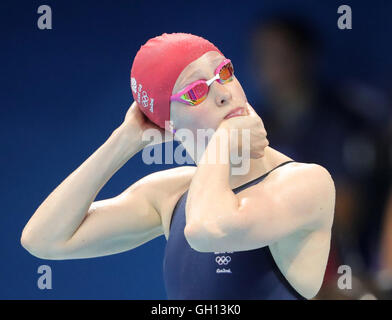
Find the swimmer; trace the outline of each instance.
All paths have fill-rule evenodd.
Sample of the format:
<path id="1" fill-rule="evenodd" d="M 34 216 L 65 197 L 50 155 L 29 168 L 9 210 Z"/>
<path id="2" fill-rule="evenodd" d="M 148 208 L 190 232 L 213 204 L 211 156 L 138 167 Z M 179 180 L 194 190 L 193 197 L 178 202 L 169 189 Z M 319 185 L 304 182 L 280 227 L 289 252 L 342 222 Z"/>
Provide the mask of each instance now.
<path id="1" fill-rule="evenodd" d="M 234 72 L 234 63 L 208 40 L 191 34 L 173 33 L 152 38 L 140 48 L 133 62 L 131 73 L 131 88 L 134 100 L 122 123 L 96 151 L 61 183 L 39 206 L 24 228 L 21 238 L 21 245 L 37 258 L 58 260 L 90 258 L 114 254 L 133 249 L 163 234 L 167 241 L 163 264 L 165 288 L 169 299 L 312 299 L 321 287 L 329 253 L 335 203 L 335 189 L 333 180 L 326 169 L 314 163 L 300 163 L 270 147 L 263 121 L 248 102 L 244 91 Z M 198 143 L 189 139 L 182 144 L 197 166 L 182 166 L 149 174 L 131 185 L 120 194 L 110 199 L 94 201 L 98 193 L 111 177 L 133 156 L 150 143 L 141 137 L 147 129 L 155 129 L 169 137 L 165 141 L 174 140 L 182 128 L 194 133 L 199 129 L 213 129 L 214 133 L 199 157 L 191 146 Z M 232 170 L 235 165 L 218 157 L 216 162 L 204 161 L 218 144 L 228 155 L 241 149 L 249 152 L 249 169 L 245 174 L 235 175 Z M 231 130 L 245 130 L 250 132 L 248 143 L 237 143 L 230 135 Z"/>

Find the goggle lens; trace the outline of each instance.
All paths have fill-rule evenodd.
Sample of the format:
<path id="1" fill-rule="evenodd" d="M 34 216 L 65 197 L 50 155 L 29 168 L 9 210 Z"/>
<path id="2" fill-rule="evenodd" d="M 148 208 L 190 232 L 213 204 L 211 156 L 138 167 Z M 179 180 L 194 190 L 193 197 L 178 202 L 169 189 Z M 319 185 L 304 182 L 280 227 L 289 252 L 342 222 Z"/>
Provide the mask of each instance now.
<path id="1" fill-rule="evenodd" d="M 222 67 L 219 73 L 220 79 L 219 83 L 225 83 L 231 81 L 233 76 L 234 72 L 233 66 L 231 62 L 228 63 Z"/>
<path id="2" fill-rule="evenodd" d="M 191 103 L 193 105 L 199 104 L 200 103 L 206 99 L 208 91 L 208 87 L 206 83 L 205 82 L 201 82 L 194 86 L 185 93 L 182 97 L 184 99 Z"/>

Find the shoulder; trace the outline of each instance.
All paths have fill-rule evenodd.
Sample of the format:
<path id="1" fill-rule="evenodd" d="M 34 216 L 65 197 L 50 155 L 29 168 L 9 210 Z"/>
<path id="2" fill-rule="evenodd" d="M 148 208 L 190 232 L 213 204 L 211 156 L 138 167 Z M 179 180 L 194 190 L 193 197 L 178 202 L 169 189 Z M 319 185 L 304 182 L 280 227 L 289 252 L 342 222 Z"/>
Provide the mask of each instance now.
<path id="1" fill-rule="evenodd" d="M 330 191 L 334 191 L 334 182 L 331 175 L 326 168 L 320 165 L 313 163 L 309 163 L 293 162 L 282 166 L 271 172 L 268 176 L 274 179 L 282 182 L 289 181 L 294 183 L 304 181 L 309 184 L 316 184 L 326 188 Z"/>
<path id="2" fill-rule="evenodd" d="M 293 162 L 282 166 L 275 171 L 279 170 L 289 177 L 295 178 L 296 177 L 309 178 L 307 179 L 318 178 L 323 178 L 321 179 L 334 183 L 331 176 L 327 169 L 320 165 L 315 163 L 309 163 Z"/>
<path id="3" fill-rule="evenodd" d="M 320 196 L 331 197 L 335 195 L 335 187 L 333 179 L 331 175 L 327 169 L 320 165 L 313 163 L 296 163 L 297 165 L 292 167 L 291 170 L 286 173 L 288 179 L 299 180 L 309 186 L 314 188 L 313 196 Z"/>
<path id="4" fill-rule="evenodd" d="M 179 199 L 188 189 L 197 168 L 196 166 L 183 166 L 169 169 L 155 172 L 148 175 L 139 180 L 135 185 L 136 188 L 140 188 L 143 194 L 160 215 L 163 228 L 166 239 L 168 238 L 171 218 L 174 209 Z"/>
<path id="5" fill-rule="evenodd" d="M 171 196 L 178 191 L 186 190 L 188 188 L 194 174 L 196 170 L 196 166 L 183 166 L 151 173 L 142 178 L 134 184 L 133 188 L 141 189 L 146 192 L 150 195 L 153 201 L 158 199 L 161 197 L 167 198 Z"/>
<path id="6" fill-rule="evenodd" d="M 306 208 L 313 213 L 320 217 L 322 221 L 327 222 L 327 226 L 331 226 L 334 212 L 336 194 L 335 185 L 332 177 L 328 170 L 322 166 L 314 163 L 307 163 L 293 162 L 280 167 L 270 173 L 265 180 L 269 180 L 278 194 L 280 192 L 286 195 L 291 199 L 290 202 L 298 205 L 298 208 Z"/>
<path id="7" fill-rule="evenodd" d="M 182 166 L 159 171 L 154 172 L 147 175 L 138 181 L 136 184 L 141 185 L 147 184 L 158 185 L 164 184 L 170 182 L 185 180 L 193 176 L 193 175 L 196 170 L 197 166 Z"/>

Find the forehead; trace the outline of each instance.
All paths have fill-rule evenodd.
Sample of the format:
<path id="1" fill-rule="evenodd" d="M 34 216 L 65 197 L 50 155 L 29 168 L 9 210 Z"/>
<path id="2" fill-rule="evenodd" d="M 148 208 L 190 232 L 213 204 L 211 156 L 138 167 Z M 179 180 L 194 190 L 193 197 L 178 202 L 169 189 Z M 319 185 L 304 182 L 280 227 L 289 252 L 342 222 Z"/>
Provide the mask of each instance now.
<path id="1" fill-rule="evenodd" d="M 197 59 L 193 61 L 185 67 L 178 77 L 174 87 L 172 91 L 176 91 L 178 89 L 182 82 L 186 80 L 191 74 L 192 73 L 197 70 L 202 70 L 206 68 L 209 68 L 214 65 L 222 61 L 223 61 L 224 57 L 219 53 L 215 51 L 209 51 Z"/>
<path id="2" fill-rule="evenodd" d="M 205 65 L 206 64 L 210 64 L 211 62 L 219 60 L 224 58 L 221 54 L 215 51 L 209 51 L 204 54 L 197 59 L 190 63 L 189 65 L 184 68 L 183 72 L 189 70 L 196 68 L 199 68 Z"/>

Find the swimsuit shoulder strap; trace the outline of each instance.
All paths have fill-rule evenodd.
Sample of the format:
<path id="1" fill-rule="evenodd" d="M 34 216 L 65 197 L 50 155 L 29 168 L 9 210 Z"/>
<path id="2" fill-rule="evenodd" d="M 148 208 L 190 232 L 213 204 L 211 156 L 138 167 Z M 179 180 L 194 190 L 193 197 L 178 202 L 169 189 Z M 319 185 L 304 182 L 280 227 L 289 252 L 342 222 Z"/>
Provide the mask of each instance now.
<path id="1" fill-rule="evenodd" d="M 294 160 L 288 160 L 290 161 L 286 161 L 280 164 L 268 172 L 271 172 L 276 169 L 288 163 L 295 162 Z"/>
<path id="2" fill-rule="evenodd" d="M 276 169 L 282 166 L 292 162 L 296 162 L 294 160 L 290 160 L 282 163 L 277 166 L 269 171 L 265 173 L 261 176 L 254 179 L 246 183 L 241 186 L 235 188 L 234 190 L 241 188 L 245 188 L 250 185 L 253 184 L 259 180 L 263 179 L 264 178 L 270 173 Z"/>

